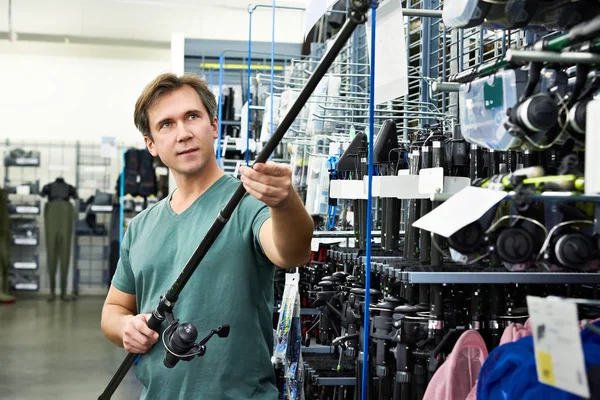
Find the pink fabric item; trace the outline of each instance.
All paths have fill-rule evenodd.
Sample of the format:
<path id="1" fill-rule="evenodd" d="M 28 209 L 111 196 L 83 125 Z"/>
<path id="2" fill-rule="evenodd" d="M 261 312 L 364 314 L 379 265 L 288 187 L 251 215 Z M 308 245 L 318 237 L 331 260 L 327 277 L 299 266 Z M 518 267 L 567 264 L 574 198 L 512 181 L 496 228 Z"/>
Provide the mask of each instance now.
<path id="1" fill-rule="evenodd" d="M 475 385 L 482 365 L 488 354 L 484 340 L 478 332 L 473 330 L 469 330 L 464 332 L 457 342 L 448 358 L 436 372 L 427 387 L 423 400 L 460 400 L 465 399 Z"/>
<path id="2" fill-rule="evenodd" d="M 510 323 L 505 329 L 500 341 L 500 345 L 516 341 L 521 338 L 532 335 L 530 324 L 530 320 L 528 318 L 524 325 L 516 323 Z"/>
<path id="3" fill-rule="evenodd" d="M 473 387 L 469 394 L 468 395 L 465 400 L 476 400 L 477 396 L 477 382 Z"/>

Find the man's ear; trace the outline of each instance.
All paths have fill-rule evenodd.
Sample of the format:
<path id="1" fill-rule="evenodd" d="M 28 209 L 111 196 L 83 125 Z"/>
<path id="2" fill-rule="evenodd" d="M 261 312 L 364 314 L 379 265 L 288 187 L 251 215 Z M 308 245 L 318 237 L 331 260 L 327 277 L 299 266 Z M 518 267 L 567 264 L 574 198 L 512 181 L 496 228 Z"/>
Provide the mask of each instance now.
<path id="1" fill-rule="evenodd" d="M 212 122 L 213 134 L 213 139 L 218 139 L 218 119 L 215 117 L 214 117 Z"/>
<path id="2" fill-rule="evenodd" d="M 153 157 L 157 157 L 158 155 L 153 141 L 150 137 L 146 136 L 144 136 L 144 140 L 147 147 L 150 153 Z"/>

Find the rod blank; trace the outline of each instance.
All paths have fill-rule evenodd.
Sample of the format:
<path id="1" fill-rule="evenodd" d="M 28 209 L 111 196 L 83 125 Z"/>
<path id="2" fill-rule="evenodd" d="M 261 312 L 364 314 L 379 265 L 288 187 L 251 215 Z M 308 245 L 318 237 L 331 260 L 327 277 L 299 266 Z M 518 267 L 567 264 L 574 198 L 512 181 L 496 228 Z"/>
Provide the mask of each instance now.
<path id="1" fill-rule="evenodd" d="M 547 51 L 541 51 L 521 50 L 509 49 L 506 53 L 506 60 L 513 63 L 526 62 L 550 62 L 576 64 L 600 64 L 600 55 L 582 52 L 564 52 L 560 53 Z"/>
<path id="2" fill-rule="evenodd" d="M 458 92 L 460 89 L 460 84 L 452 82 L 432 82 L 431 87 L 433 92 Z"/>

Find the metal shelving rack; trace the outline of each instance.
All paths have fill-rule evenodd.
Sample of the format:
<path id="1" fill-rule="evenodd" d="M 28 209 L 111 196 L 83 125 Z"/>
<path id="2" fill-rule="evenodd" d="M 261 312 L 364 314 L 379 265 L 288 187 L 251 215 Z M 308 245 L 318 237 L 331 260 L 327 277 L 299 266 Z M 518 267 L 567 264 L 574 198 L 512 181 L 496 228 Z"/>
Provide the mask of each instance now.
<path id="1" fill-rule="evenodd" d="M 6 141 L 0 144 L 4 152 L 17 148 L 28 150 L 34 150 L 40 153 L 39 166 L 35 167 L 33 162 L 22 161 L 28 166 L 13 166 L 7 167 L 2 164 L 5 169 L 5 178 L 14 179 L 17 184 L 29 181 L 39 182 L 34 193 L 23 196 L 10 196 L 16 206 L 21 203 L 20 207 L 15 207 L 16 215 L 10 218 L 18 218 L 22 215 L 26 218 L 33 218 L 37 221 L 39 233 L 37 246 L 30 245 L 12 246 L 10 256 L 13 273 L 20 274 L 35 275 L 39 293 L 48 293 L 49 285 L 46 260 L 47 256 L 46 241 L 44 225 L 44 205 L 48 200 L 39 196 L 44 185 L 52 182 L 58 177 L 64 178 L 66 182 L 75 186 L 75 163 L 76 149 L 74 143 L 63 141 L 52 142 L 36 141 Z M 69 291 L 72 281 L 72 256 L 69 267 L 68 287 Z M 25 285 L 27 291 L 33 291 L 33 285 Z M 60 278 L 60 267 L 56 276 L 58 282 Z"/>
<path id="2" fill-rule="evenodd" d="M 41 206 L 39 195 L 41 188 L 40 177 L 41 157 L 36 147 L 30 146 L 22 146 L 18 143 L 12 143 L 7 140 L 4 144 L 3 163 L 5 170 L 4 181 L 5 189 L 10 187 L 14 189 L 9 191 L 9 210 L 11 229 L 10 233 L 11 239 L 9 279 L 11 290 L 18 292 L 22 291 L 33 292 L 40 291 L 41 284 L 39 255 L 41 251 L 42 239 L 40 226 Z M 15 158 L 9 153 L 17 149 L 35 152 L 32 156 L 25 154 Z M 17 226 L 24 223 L 32 224 L 32 227 L 25 232 L 17 233 Z"/>
<path id="3" fill-rule="evenodd" d="M 442 2 L 438 0 L 402 0 L 402 7 L 417 12 L 438 11 L 438 17 L 412 16 L 405 12 L 405 25 L 408 66 L 409 95 L 391 102 L 393 107 L 405 115 L 397 121 L 400 143 L 407 142 L 411 133 L 424 129 L 426 125 L 435 123 L 441 119 L 446 133 L 451 133 L 458 122 L 458 93 L 432 90 L 432 82 L 446 82 L 450 76 L 486 62 L 493 62 L 502 58 L 510 48 L 521 48 L 534 42 L 534 36 L 521 31 L 491 31 L 481 28 L 458 30 L 445 27 L 441 18 Z M 542 270 L 531 272 L 512 272 L 487 266 L 479 268 L 448 265 L 438 268 L 401 268 L 379 261 L 370 265 L 371 270 L 391 276 L 405 284 L 437 284 L 444 285 L 463 284 L 486 285 L 493 284 L 518 285 L 522 284 L 545 285 L 583 285 L 594 286 L 600 283 L 600 274 L 596 272 L 551 272 Z M 582 196 L 566 198 L 564 194 L 538 196 L 534 199 L 543 201 L 551 209 L 563 201 L 586 201 L 595 203 L 595 222 L 596 232 L 600 232 L 600 198 L 596 196 Z M 368 59 L 359 46 L 355 46 L 350 57 L 355 72 L 363 64 L 367 64 L 364 74 L 368 74 Z M 355 384 L 354 378 L 333 378 L 332 382 L 316 382 L 320 385 L 332 384 L 341 386 Z M 359 123 L 361 116 L 365 122 L 368 110 L 365 96 L 363 111 L 358 111 L 348 119 Z M 302 131 L 297 121 L 292 128 Z M 369 93 L 367 80 L 365 92 Z M 351 262 L 356 262 L 355 256 Z"/>
<path id="4" fill-rule="evenodd" d="M 108 232 L 110 225 L 110 218 L 112 210 L 112 202 L 108 205 L 95 205 L 91 204 L 86 207 L 85 202 L 98 191 L 114 194 L 115 190 L 115 182 L 112 170 L 115 166 L 111 164 L 111 159 L 102 156 L 99 144 L 85 144 L 78 142 L 76 146 L 77 153 L 76 166 L 76 183 L 79 193 L 79 199 L 77 203 L 77 220 L 82 221 L 86 219 L 86 211 L 95 215 L 97 226 L 103 226 L 105 230 L 99 229 L 92 234 L 85 234 L 75 231 L 73 293 L 77 295 L 87 293 L 94 294 L 106 292 L 108 285 L 108 266 L 110 247 Z"/>

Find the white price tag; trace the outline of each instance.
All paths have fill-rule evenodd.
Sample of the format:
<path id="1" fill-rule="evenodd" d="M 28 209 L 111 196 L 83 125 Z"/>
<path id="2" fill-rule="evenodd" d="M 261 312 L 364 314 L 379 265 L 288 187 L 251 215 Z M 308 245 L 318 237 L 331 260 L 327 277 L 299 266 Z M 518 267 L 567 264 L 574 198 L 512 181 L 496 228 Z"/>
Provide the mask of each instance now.
<path id="1" fill-rule="evenodd" d="M 15 285 L 15 289 L 20 290 L 36 290 L 38 289 L 38 285 L 35 283 L 18 283 Z"/>
<path id="2" fill-rule="evenodd" d="M 39 162 L 39 160 L 35 158 L 17 158 L 15 161 L 17 165 L 37 165 Z"/>
<path id="3" fill-rule="evenodd" d="M 376 14 L 375 57 L 375 104 L 380 104 L 409 94 L 408 75 L 408 65 L 406 47 L 406 38 L 404 30 L 404 17 L 402 11 L 402 2 L 398 0 L 384 0 L 380 2 Z M 370 59 L 372 13 L 369 13 L 366 28 L 368 53 Z"/>
<path id="4" fill-rule="evenodd" d="M 15 262 L 12 266 L 16 269 L 22 269 L 33 270 L 37 269 L 37 264 L 34 262 Z"/>
<path id="5" fill-rule="evenodd" d="M 113 209 L 114 208 L 110 205 L 92 205 L 91 210 L 93 212 L 111 212 Z"/>
<path id="6" fill-rule="evenodd" d="M 39 208 L 34 206 L 16 206 L 16 212 L 19 214 L 39 214 Z"/>
<path id="7" fill-rule="evenodd" d="M 16 187 L 16 194 L 21 195 L 30 195 L 30 186 L 26 185 L 21 185 Z"/>
<path id="8" fill-rule="evenodd" d="M 440 235 L 444 237 L 448 237 L 467 225 L 479 219 L 488 211 L 508 195 L 506 192 L 498 191 L 469 186 L 454 195 L 432 211 L 413 223 L 413 227 L 425 230 Z"/>
<path id="9" fill-rule="evenodd" d="M 419 171 L 419 182 L 418 187 L 419 193 L 431 195 L 432 193 L 443 192 L 444 186 L 444 168 L 424 168 Z"/>
<path id="10" fill-rule="evenodd" d="M 33 238 L 16 238 L 15 240 L 15 244 L 18 245 L 37 245 L 37 239 Z"/>
<path id="11" fill-rule="evenodd" d="M 563 390 L 588 399 L 590 396 L 581 341 L 577 310 L 576 304 L 556 297 L 542 298 L 527 295 L 527 301 L 533 335 L 537 374 L 540 382 Z"/>

